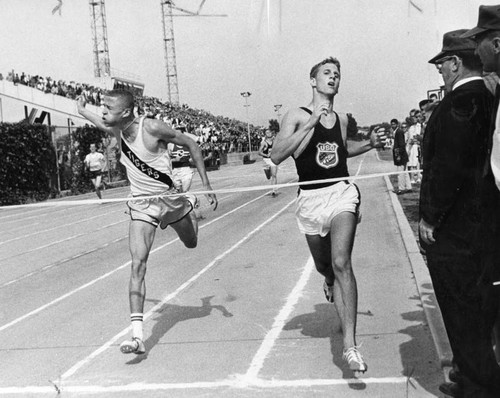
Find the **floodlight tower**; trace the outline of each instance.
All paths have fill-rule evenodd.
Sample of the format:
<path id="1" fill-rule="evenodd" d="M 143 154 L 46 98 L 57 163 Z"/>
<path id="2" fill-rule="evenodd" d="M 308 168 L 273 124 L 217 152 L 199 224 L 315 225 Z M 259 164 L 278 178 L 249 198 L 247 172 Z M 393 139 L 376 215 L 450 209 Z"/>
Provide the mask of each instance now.
<path id="1" fill-rule="evenodd" d="M 95 77 L 101 77 L 110 76 L 110 62 L 108 45 L 107 30 L 105 7 L 105 0 L 89 0 L 89 4 L 91 17 L 91 26 L 93 42 L 94 62 L 94 73 Z"/>
<path id="2" fill-rule="evenodd" d="M 201 11 L 206 0 L 202 0 L 196 12 L 177 7 L 173 0 L 160 0 L 162 13 L 163 35 L 165 54 L 166 71 L 168 95 L 168 101 L 177 104 L 179 103 L 179 95 L 177 75 L 176 56 L 175 51 L 174 32 L 173 17 L 201 17 L 205 16 L 210 17 L 226 17 L 226 14 L 200 14 Z M 181 13 L 173 14 L 174 9 Z"/>
<path id="3" fill-rule="evenodd" d="M 179 104 L 179 96 L 177 76 L 176 58 L 174 36 L 173 17 L 172 8 L 173 4 L 171 0 L 161 0 L 163 35 L 165 54 L 166 72 L 168 95 L 168 101 L 175 104 Z"/>

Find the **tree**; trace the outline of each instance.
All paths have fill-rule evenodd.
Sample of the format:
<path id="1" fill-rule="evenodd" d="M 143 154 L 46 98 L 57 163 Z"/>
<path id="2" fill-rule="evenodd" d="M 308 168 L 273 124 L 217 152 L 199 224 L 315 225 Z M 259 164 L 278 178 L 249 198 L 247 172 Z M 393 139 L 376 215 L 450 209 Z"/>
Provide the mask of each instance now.
<path id="1" fill-rule="evenodd" d="M 348 122 L 347 127 L 347 138 L 354 139 L 358 139 L 358 128 L 357 123 L 355 119 L 352 115 L 351 113 L 347 113 Z"/>

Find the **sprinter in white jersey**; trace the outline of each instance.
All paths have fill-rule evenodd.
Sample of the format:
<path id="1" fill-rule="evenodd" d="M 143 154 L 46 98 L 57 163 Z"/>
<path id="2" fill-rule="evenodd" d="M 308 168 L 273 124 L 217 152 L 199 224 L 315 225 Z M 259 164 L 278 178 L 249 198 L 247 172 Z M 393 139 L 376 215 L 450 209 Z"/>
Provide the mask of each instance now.
<path id="1" fill-rule="evenodd" d="M 82 96 L 77 99 L 78 112 L 102 130 L 115 135 L 121 146 L 120 162 L 126 167 L 132 196 L 165 195 L 157 199 L 130 200 L 128 203 L 131 220 L 129 230 L 129 243 L 132 260 L 129 288 L 129 298 L 132 327 L 132 338 L 123 342 L 119 347 L 123 353 L 145 354 L 146 350 L 143 340 L 143 314 L 145 295 L 145 284 L 146 262 L 152 246 L 157 225 L 164 229 L 169 225 L 176 231 L 180 239 L 188 249 L 197 247 L 197 222 L 191 211 L 194 204 L 192 199 L 186 196 L 169 197 L 168 194 L 178 193 L 172 180 L 172 168 L 167 149 L 169 142 L 187 148 L 199 173 L 203 186 L 203 190 L 212 190 L 205 169 L 202 155 L 197 143 L 157 119 L 136 118 L 133 113 L 134 99 L 130 92 L 123 90 L 113 90 L 106 93 L 103 99 L 102 118 L 85 108 L 86 102 Z M 215 194 L 208 194 L 206 199 L 217 208 L 217 200 Z"/>

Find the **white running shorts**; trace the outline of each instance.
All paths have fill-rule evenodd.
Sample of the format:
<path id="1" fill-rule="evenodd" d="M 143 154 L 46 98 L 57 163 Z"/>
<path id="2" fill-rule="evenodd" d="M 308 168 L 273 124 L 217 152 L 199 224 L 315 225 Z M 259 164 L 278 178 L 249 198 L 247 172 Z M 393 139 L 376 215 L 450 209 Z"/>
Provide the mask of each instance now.
<path id="1" fill-rule="evenodd" d="M 356 185 L 346 181 L 337 183 L 333 185 L 317 189 L 305 190 L 301 189 L 296 201 L 296 209 L 295 213 L 299 229 L 303 234 L 310 235 L 319 235 L 323 237 L 327 235 L 330 231 L 332 219 L 342 212 L 349 212 L 359 215 L 360 197 L 359 191 Z"/>
<path id="2" fill-rule="evenodd" d="M 174 168 L 172 172 L 172 179 L 175 187 L 181 192 L 186 192 L 190 189 L 194 173 L 193 169 L 188 166 L 184 167 Z"/>
<path id="3" fill-rule="evenodd" d="M 193 210 L 196 200 L 195 195 L 189 195 L 170 197 L 166 196 L 158 198 L 134 200 L 133 199 L 127 202 L 129 209 L 128 213 L 132 220 L 138 220 L 146 222 L 156 227 L 160 225 L 164 230 L 168 225 L 179 221 Z M 170 190 L 169 193 L 175 193 L 175 190 Z"/>
<path id="4" fill-rule="evenodd" d="M 266 158 L 264 157 L 262 158 L 263 162 L 263 168 L 274 167 L 276 167 L 277 168 L 278 166 L 272 162 L 270 158 Z"/>

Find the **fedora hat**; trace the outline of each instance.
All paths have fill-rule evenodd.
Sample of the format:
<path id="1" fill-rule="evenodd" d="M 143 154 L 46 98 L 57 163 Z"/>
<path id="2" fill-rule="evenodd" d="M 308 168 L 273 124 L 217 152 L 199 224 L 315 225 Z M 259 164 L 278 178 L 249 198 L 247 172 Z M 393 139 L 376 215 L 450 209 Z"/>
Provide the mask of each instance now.
<path id="1" fill-rule="evenodd" d="M 440 59 L 448 55 L 453 55 L 459 51 L 474 51 L 476 48 L 476 44 L 474 40 L 470 38 L 465 38 L 461 37 L 468 29 L 461 29 L 448 32 L 443 35 L 443 44 L 441 52 L 440 52 L 430 60 L 427 62 L 434 64 Z"/>
<path id="2" fill-rule="evenodd" d="M 478 22 L 475 28 L 469 30 L 461 36 L 465 38 L 473 37 L 485 32 L 492 30 L 500 30 L 500 5 L 494 5 L 488 6 L 482 5 L 479 7 Z"/>

